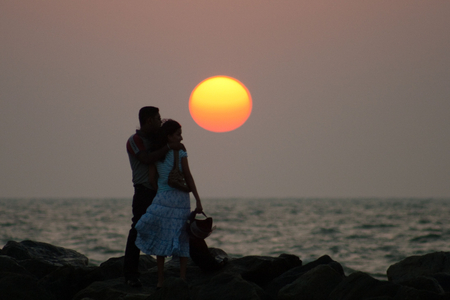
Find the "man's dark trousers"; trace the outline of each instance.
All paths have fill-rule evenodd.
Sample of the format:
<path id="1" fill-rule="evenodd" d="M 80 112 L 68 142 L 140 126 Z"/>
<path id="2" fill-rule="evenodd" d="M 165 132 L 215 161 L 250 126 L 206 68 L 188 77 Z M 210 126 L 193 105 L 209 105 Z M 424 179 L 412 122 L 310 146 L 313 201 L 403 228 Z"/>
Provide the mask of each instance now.
<path id="1" fill-rule="evenodd" d="M 140 274 L 138 270 L 139 263 L 140 249 L 136 247 L 135 243 L 137 236 L 137 232 L 135 226 L 143 214 L 145 214 L 147 209 L 151 204 L 153 200 L 156 195 L 156 191 L 141 185 L 134 186 L 135 192 L 133 197 L 132 210 L 133 215 L 131 228 L 129 232 L 125 251 L 124 266 L 124 276 L 126 280 L 133 278 L 139 278 Z"/>

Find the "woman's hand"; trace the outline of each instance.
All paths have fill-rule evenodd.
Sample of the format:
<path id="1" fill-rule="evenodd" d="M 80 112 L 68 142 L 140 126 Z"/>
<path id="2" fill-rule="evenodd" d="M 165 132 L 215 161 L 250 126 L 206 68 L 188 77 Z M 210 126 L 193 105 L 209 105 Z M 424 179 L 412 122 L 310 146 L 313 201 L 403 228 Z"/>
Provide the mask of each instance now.
<path id="1" fill-rule="evenodd" d="M 199 214 L 203 212 L 203 209 L 201 203 L 197 203 L 195 211 Z"/>

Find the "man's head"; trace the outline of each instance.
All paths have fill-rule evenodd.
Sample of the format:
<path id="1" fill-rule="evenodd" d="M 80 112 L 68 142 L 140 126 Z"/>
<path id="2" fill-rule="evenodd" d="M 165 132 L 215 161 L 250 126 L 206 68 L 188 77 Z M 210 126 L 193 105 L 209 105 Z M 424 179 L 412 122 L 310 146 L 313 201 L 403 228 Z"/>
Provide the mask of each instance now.
<path id="1" fill-rule="evenodd" d="M 148 131 L 154 131 L 158 129 L 161 125 L 161 118 L 159 113 L 159 109 L 156 107 L 149 106 L 145 106 L 140 109 L 139 114 L 139 119 L 141 130 Z"/>

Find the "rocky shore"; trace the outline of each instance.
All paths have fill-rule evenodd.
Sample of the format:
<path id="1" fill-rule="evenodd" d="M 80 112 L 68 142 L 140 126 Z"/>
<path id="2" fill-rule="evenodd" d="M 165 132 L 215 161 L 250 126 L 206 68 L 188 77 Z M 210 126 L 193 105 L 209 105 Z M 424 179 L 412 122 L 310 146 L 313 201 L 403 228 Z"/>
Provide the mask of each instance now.
<path id="1" fill-rule="evenodd" d="M 156 270 L 156 262 L 152 257 L 141 255 L 140 262 L 142 288 L 132 288 L 126 285 L 122 276 L 123 257 L 112 258 L 98 266 L 91 266 L 87 257 L 75 251 L 36 241 L 9 241 L 0 252 L 0 299 L 67 300 L 151 300 L 155 299 L 198 300 L 219 300 L 224 299 L 241 300 L 292 300 L 296 299 L 327 300 L 393 300 L 414 299 L 421 300 L 450 299 L 450 252 L 437 252 L 419 256 L 411 256 L 389 267 L 387 271 L 387 281 L 378 280 L 365 273 L 357 271 L 346 274 L 340 263 L 325 255 L 312 262 L 305 264 L 295 255 L 283 254 L 278 257 L 252 256 L 230 259 L 227 265 L 219 271 L 209 272 L 201 271 L 192 261 L 188 264 L 188 283 L 178 279 L 179 269 L 176 260 L 165 263 L 166 280 L 163 288 L 156 290 L 157 275 Z M 209 250 L 216 254 L 226 255 L 222 250 L 213 248 Z"/>

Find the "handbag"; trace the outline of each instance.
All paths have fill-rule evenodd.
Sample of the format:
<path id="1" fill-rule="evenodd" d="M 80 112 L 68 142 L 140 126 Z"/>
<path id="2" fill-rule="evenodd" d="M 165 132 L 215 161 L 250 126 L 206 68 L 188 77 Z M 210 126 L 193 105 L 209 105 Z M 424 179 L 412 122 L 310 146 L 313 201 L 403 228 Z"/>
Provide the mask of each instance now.
<path id="1" fill-rule="evenodd" d="M 200 213 L 202 214 L 207 218 L 205 219 L 196 219 L 196 215 L 197 213 L 198 212 L 195 211 L 191 212 L 187 221 L 187 226 L 186 228 L 188 233 L 191 238 L 205 239 L 206 238 L 214 231 L 216 227 L 214 226 L 213 225 L 213 220 L 211 217 L 207 217 L 205 213 L 204 212 Z"/>
<path id="2" fill-rule="evenodd" d="M 178 150 L 174 150 L 174 165 L 168 177 L 168 185 L 171 187 L 175 188 L 184 192 L 190 192 L 190 189 L 186 182 L 184 177 L 182 173 L 179 168 L 179 154 Z"/>
<path id="3" fill-rule="evenodd" d="M 215 271 L 224 267 L 228 263 L 228 258 L 226 253 L 219 249 L 209 249 L 205 241 L 206 238 L 215 230 L 215 226 L 213 226 L 213 221 L 211 217 L 207 217 L 203 211 L 202 213 L 207 219 L 196 219 L 197 211 L 192 211 L 186 224 L 186 229 L 189 236 L 189 253 L 192 260 L 202 271 Z"/>

